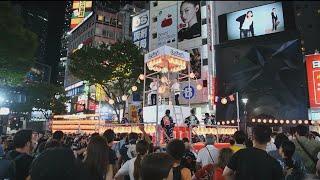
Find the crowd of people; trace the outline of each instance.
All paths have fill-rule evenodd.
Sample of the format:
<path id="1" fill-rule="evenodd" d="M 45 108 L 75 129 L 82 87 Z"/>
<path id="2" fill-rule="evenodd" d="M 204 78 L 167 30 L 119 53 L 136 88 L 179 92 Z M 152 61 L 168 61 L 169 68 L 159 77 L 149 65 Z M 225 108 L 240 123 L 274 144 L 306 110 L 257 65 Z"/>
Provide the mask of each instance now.
<path id="1" fill-rule="evenodd" d="M 30 130 L 21 130 L 12 136 L 2 137 L 0 149 L 0 179 L 35 180 L 67 179 L 118 180 L 122 179 L 127 180 L 195 180 L 199 179 L 220 180 L 239 179 L 258 180 L 286 180 L 319 179 L 320 171 L 320 147 L 319 134 L 309 132 L 308 127 L 299 124 L 291 134 L 272 132 L 270 127 L 266 125 L 253 126 L 252 137 L 248 137 L 243 131 L 236 131 L 232 137 L 223 139 L 229 143 L 228 147 L 218 149 L 215 145 L 217 137 L 208 133 L 204 140 L 205 146 L 196 153 L 192 146 L 193 141 L 187 138 L 179 139 L 169 138 L 165 146 L 157 147 L 152 143 L 152 137 L 146 133 L 142 124 L 140 128 L 142 134 L 131 133 L 127 134 L 116 134 L 110 129 L 105 131 L 102 135 L 95 133 L 90 135 L 70 134 L 65 134 L 61 131 L 57 131 L 52 134 L 34 132 Z"/>

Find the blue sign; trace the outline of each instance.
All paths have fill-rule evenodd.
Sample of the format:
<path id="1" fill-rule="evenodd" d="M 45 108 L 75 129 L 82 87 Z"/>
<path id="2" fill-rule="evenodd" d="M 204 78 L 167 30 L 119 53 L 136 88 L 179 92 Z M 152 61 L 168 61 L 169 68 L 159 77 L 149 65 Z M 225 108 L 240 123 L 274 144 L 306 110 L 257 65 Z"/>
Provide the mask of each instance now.
<path id="1" fill-rule="evenodd" d="M 140 48 L 142 48 L 146 50 L 148 50 L 148 45 L 149 37 L 148 35 L 149 31 L 148 33 L 149 29 L 148 26 L 139 30 L 134 31 L 132 36 L 133 40 L 133 43 Z"/>
<path id="2" fill-rule="evenodd" d="M 190 86 L 191 87 L 187 86 L 183 89 L 183 97 L 186 99 L 192 99 L 194 97 L 195 93 L 195 88 L 194 87 L 190 85 Z"/>

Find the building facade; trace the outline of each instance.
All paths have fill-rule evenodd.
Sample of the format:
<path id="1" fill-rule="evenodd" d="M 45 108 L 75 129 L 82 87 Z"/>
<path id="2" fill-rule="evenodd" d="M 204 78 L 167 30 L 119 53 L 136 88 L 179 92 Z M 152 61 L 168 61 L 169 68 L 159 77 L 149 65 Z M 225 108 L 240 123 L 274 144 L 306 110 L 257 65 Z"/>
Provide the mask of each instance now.
<path id="1" fill-rule="evenodd" d="M 123 2 L 119 2 L 119 6 L 112 6 L 118 8 L 113 8 L 107 5 L 111 2 L 93 1 L 90 13 L 85 16 L 82 21 L 70 30 L 67 34 L 67 57 L 78 49 L 82 48 L 84 46 L 92 46 L 97 47 L 102 44 L 111 44 L 128 39 L 131 39 L 131 22 L 132 14 L 133 14 L 140 9 L 131 4 L 126 4 L 122 6 Z M 68 58 L 64 58 L 66 67 L 65 69 L 64 86 L 67 92 L 67 95 L 72 98 L 69 109 L 71 113 L 84 112 L 85 110 L 94 111 L 96 107 L 95 94 L 95 86 L 88 87 L 85 82 L 73 76 L 68 68 L 70 61 Z"/>

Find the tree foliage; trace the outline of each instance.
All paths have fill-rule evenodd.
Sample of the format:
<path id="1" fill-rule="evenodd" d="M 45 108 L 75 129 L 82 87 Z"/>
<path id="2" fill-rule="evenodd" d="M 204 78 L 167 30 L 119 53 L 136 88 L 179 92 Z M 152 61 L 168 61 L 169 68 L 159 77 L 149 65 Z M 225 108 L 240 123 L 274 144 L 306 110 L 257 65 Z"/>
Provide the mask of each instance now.
<path id="1" fill-rule="evenodd" d="M 0 31 L 1 29 L 0 38 L 0 84 L 7 85 L 16 85 L 21 83 L 26 73 L 30 68 L 34 61 L 34 55 L 36 51 L 38 44 L 37 37 L 34 33 L 27 29 L 23 25 L 23 19 L 15 13 L 9 1 L 1 1 L 0 4 Z"/>
<path id="2" fill-rule="evenodd" d="M 66 112 L 66 108 L 65 103 L 67 100 L 67 98 L 63 87 L 61 87 L 51 84 L 47 84 L 43 83 L 45 84 L 32 84 L 25 87 L 25 90 L 27 99 L 26 103 L 19 104 L 15 104 L 12 108 L 14 111 L 19 112 L 31 112 L 33 108 L 35 108 L 39 111 L 41 111 L 48 120 L 51 114 L 47 112 L 52 110 L 52 114 L 65 114 Z"/>
<path id="3" fill-rule="evenodd" d="M 121 101 L 121 97 L 123 95 L 127 95 L 131 88 L 138 78 L 139 74 L 143 73 L 143 56 L 140 50 L 132 42 L 128 41 L 118 42 L 114 44 L 110 45 L 103 44 L 97 48 L 95 47 L 85 47 L 77 51 L 71 55 L 70 71 L 77 77 L 83 80 L 87 80 L 91 84 L 99 83 L 102 86 L 108 98 L 115 100 L 113 107 L 117 114 L 119 119 L 120 109 L 123 109 L 125 112 L 125 102 Z M 117 96 L 120 100 L 120 101 L 117 101 Z"/>

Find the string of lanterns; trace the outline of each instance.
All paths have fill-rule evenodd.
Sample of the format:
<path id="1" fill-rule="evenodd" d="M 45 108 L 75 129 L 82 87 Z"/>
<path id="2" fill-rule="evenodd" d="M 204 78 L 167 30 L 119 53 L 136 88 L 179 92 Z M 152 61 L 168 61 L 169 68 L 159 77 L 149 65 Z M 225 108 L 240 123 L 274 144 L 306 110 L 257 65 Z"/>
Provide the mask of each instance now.
<path id="1" fill-rule="evenodd" d="M 267 124 L 265 123 L 274 124 L 304 124 L 308 125 L 313 124 L 313 125 L 318 124 L 320 125 L 320 122 L 316 121 L 308 120 L 285 120 L 269 119 L 251 119 L 251 122 L 254 123 L 262 123 Z"/>

